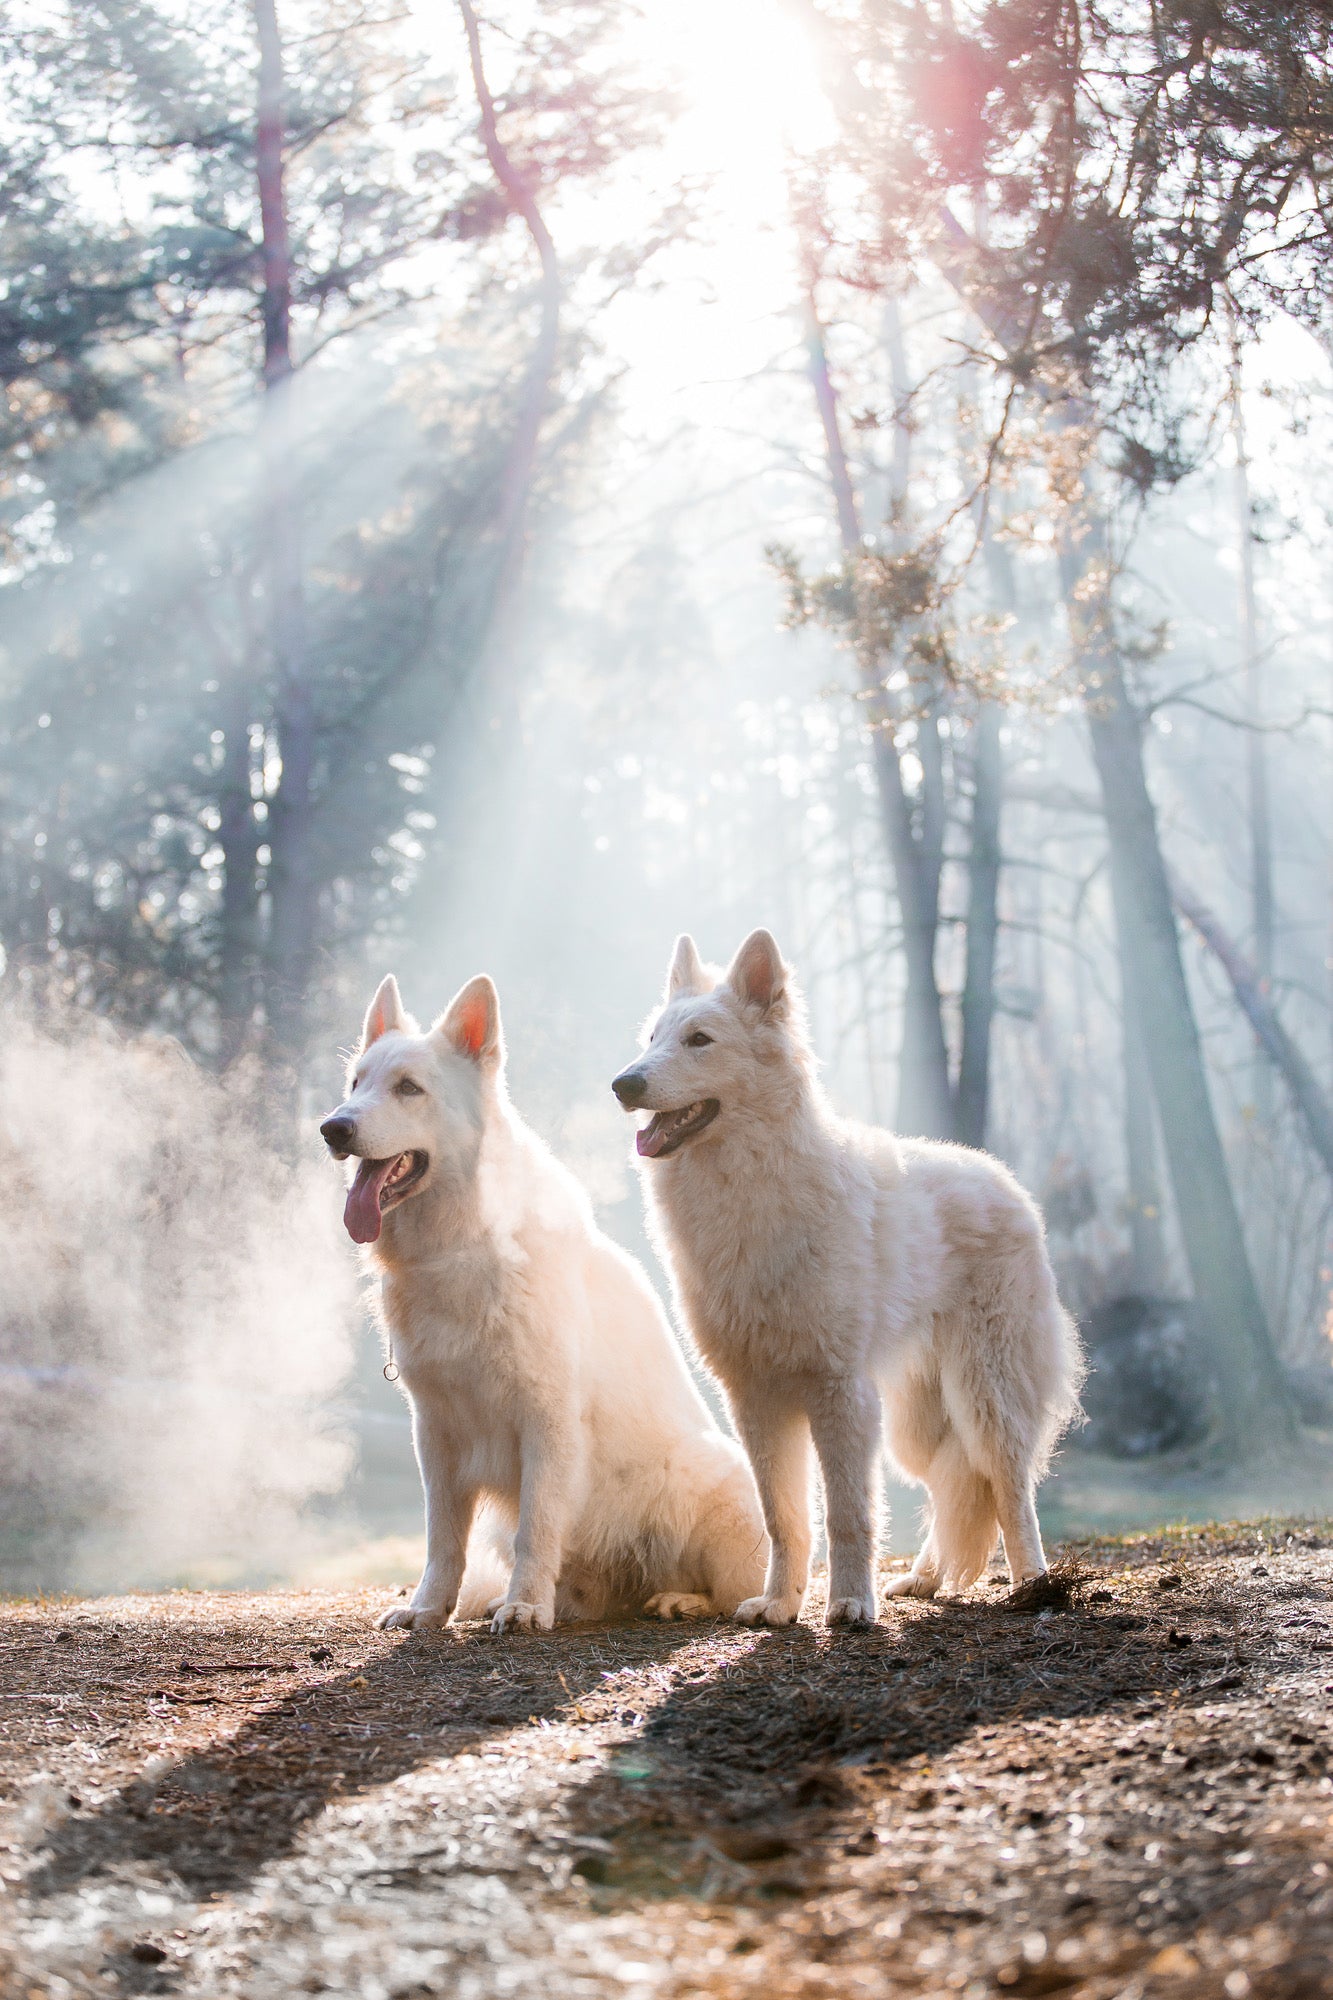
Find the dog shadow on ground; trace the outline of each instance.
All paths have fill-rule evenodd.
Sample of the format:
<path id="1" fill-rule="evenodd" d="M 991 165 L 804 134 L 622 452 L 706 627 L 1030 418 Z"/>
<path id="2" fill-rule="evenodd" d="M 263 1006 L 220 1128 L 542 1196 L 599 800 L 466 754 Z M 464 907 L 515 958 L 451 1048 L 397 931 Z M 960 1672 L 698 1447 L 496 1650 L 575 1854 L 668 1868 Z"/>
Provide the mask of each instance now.
<path id="1" fill-rule="evenodd" d="M 62 1817 L 44 1836 L 44 1856 L 24 1882 L 30 1898 L 67 1891 L 99 1871 L 140 1861 L 168 1869 L 194 1894 L 235 1892 L 296 1844 L 304 1828 L 330 1803 L 369 1793 L 426 1764 L 469 1751 L 526 1723 L 552 1721 L 605 1685 L 607 1674 L 668 1659 L 676 1648 L 698 1637 L 697 1628 L 643 1621 L 627 1627 L 563 1628 L 553 1634 L 490 1638 L 480 1626 L 413 1634 L 345 1671 L 305 1681 L 243 1716 L 234 1731 L 165 1766 L 159 1761 L 96 1808 Z M 145 1680 L 146 1691 L 178 1679 L 160 1669 Z M 190 1687 L 207 1686 L 211 1668 L 193 1667 Z"/>
<path id="2" fill-rule="evenodd" d="M 1176 1637 L 1166 1607 L 1143 1616 L 1089 1603 L 1050 1616 L 1020 1616 L 989 1600 L 963 1599 L 889 1610 L 886 1623 L 860 1630 L 796 1627 L 753 1635 L 726 1624 L 664 1626 L 650 1621 L 491 1640 L 475 1630 L 414 1635 L 350 1671 L 300 1685 L 246 1716 L 235 1733 L 129 1784 L 94 1811 L 65 1818 L 47 1835 L 45 1855 L 24 1885 L 35 1898 L 69 1889 L 100 1870 L 138 1860 L 167 1868 L 196 1894 L 234 1892 L 291 1849 L 321 1810 L 530 1723 L 593 1721 L 580 1704 L 636 1669 L 654 1670 L 651 1697 L 598 1772 L 566 1793 L 563 1818 L 586 1847 L 580 1869 L 589 1881 L 636 1886 L 646 1843 L 659 1855 L 705 1843 L 739 1858 L 781 1855 L 856 1799 L 858 1785 L 885 1781 L 916 1757 L 943 1755 L 970 1731 L 1042 1717 L 1069 1717 L 1155 1701 L 1183 1681 L 1220 1689 L 1237 1683 L 1223 1651 Z M 661 1669 L 690 1648 L 661 1693 Z"/>
<path id="3" fill-rule="evenodd" d="M 932 1800 L 921 1771 L 974 1733 L 1007 1745 L 1027 1724 L 1123 1712 L 1141 1717 L 1157 1712 L 1182 1687 L 1224 1696 L 1244 1681 L 1230 1653 L 1229 1606 L 1212 1593 L 1195 1596 L 1186 1619 L 1178 1597 L 1132 1611 L 1118 1608 L 1103 1588 L 1089 1602 L 1018 1616 L 1007 1603 L 965 1598 L 894 1610 L 875 1628 L 822 1631 L 805 1625 L 765 1634 L 718 1673 L 678 1681 L 647 1719 L 626 1755 L 611 1758 L 567 1800 L 567 1817 L 588 1843 L 578 1871 L 592 1884 L 640 1895 L 698 1891 L 725 1878 L 728 1860 L 756 1868 L 773 1888 L 829 1833 L 875 1845 L 865 1807 L 910 1780 L 904 1799 L 910 1808 Z"/>

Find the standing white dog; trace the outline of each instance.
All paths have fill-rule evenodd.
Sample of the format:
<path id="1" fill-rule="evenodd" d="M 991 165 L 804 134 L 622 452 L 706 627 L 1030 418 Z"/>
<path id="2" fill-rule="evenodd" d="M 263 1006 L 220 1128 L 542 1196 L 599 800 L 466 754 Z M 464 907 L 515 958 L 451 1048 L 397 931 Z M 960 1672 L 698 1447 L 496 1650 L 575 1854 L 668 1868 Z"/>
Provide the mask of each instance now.
<path id="1" fill-rule="evenodd" d="M 491 1610 L 494 1627 L 550 1628 L 556 1618 L 644 1607 L 665 1617 L 734 1610 L 763 1577 L 766 1538 L 743 1453 L 712 1424 L 643 1271 L 596 1229 L 585 1193 L 516 1116 L 505 1093 L 498 997 L 488 977 L 471 980 L 428 1034 L 417 1031 L 390 976 L 371 1002 L 344 1102 L 320 1127 L 334 1156 L 358 1160 L 346 1200 L 345 1225 L 383 1273 L 380 1310 L 412 1409 L 415 1446 L 426 1495 L 427 1565 L 409 1606 L 383 1614 L 381 1627 L 429 1626 Z M 506 1587 L 497 1547 L 511 1564 Z"/>
<path id="2" fill-rule="evenodd" d="M 1059 1303 L 1038 1209 L 1002 1164 L 958 1145 L 903 1139 L 837 1118 L 818 1084 L 799 997 L 771 934 L 755 930 L 724 975 L 704 967 L 689 936 L 677 941 L 665 998 L 641 1057 L 613 1081 L 621 1106 L 653 1113 L 638 1134 L 651 1221 L 674 1280 L 680 1311 L 704 1359 L 722 1381 L 755 1472 L 773 1549 L 764 1590 L 738 1607 L 741 1621 L 784 1625 L 799 1616 L 807 1589 L 810 1542 L 807 1448 L 812 1435 L 824 1477 L 829 1552 L 829 1623 L 875 1619 L 876 1463 L 883 1405 L 892 1459 L 929 1490 L 928 1533 L 909 1575 L 893 1581 L 890 1592 L 929 1598 L 942 1584 L 962 1588 L 983 1571 L 1001 1529 L 1013 1582 L 1046 1569 L 1033 1494 L 1058 1436 L 1076 1410 L 1082 1358 L 1076 1328 Z"/>

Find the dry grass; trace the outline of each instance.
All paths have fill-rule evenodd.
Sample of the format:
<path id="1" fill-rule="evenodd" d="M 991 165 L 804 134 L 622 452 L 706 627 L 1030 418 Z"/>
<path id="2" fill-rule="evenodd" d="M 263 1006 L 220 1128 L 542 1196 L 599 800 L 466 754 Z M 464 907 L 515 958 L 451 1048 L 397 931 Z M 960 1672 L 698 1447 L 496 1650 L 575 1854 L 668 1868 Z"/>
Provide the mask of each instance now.
<path id="1" fill-rule="evenodd" d="M 1075 1593 L 1097 1573 L 1085 1565 L 1075 1555 L 1065 1554 L 1052 1563 L 1047 1571 L 1018 1585 L 1003 1599 L 1003 1608 L 1019 1615 L 1036 1615 L 1042 1611 L 1068 1611 L 1073 1604 Z"/>
<path id="2" fill-rule="evenodd" d="M 187 1594 L 83 1602 L 16 1602 L 0 1611 L 0 1772 L 6 1800 L 0 1987 L 21 1997 L 142 1993 L 522 1996 L 1024 1994 L 1293 2000 L 1333 1993 L 1333 1531 L 1317 1524 L 1262 1523 L 1079 1545 L 1039 1590 L 1004 1596 L 997 1580 L 957 1602 L 902 1602 L 870 1632 L 638 1624 L 492 1641 L 477 1629 L 401 1638 L 370 1629 L 377 1593 Z"/>

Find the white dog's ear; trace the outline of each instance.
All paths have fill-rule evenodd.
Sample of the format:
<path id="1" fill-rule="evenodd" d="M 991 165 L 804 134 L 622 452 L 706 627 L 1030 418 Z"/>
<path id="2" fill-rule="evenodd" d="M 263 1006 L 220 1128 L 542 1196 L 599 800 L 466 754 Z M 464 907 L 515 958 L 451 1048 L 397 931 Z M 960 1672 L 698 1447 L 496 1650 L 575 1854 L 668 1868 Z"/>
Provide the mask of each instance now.
<path id="1" fill-rule="evenodd" d="M 726 974 L 727 984 L 742 1002 L 755 1004 L 766 1010 L 773 1009 L 786 995 L 788 971 L 775 940 L 768 930 L 761 928 L 751 933 L 738 950 Z"/>
<path id="2" fill-rule="evenodd" d="M 402 1031 L 409 1025 L 395 977 L 390 973 L 382 981 L 366 1013 L 362 1034 L 362 1050 L 366 1049 L 387 1031 Z"/>
<path id="3" fill-rule="evenodd" d="M 483 974 L 473 978 L 458 992 L 432 1030 L 452 1047 L 487 1069 L 497 1068 L 503 1060 L 504 1050 L 497 989 L 489 976 Z"/>
<path id="4" fill-rule="evenodd" d="M 699 993 L 705 990 L 708 984 L 707 976 L 693 939 L 689 934 L 682 934 L 677 938 L 668 976 L 666 995 L 668 1001 L 683 993 Z"/>

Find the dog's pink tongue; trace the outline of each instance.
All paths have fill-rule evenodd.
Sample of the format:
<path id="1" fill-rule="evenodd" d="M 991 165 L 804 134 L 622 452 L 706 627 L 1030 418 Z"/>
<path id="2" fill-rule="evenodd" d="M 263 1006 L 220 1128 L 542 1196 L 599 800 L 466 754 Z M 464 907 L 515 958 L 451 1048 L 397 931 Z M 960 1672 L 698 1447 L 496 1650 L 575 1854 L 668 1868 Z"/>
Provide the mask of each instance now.
<path id="1" fill-rule="evenodd" d="M 362 1158 L 356 1176 L 347 1194 L 344 1215 L 345 1228 L 357 1244 L 368 1244 L 377 1240 L 381 1232 L 382 1220 L 380 1205 L 381 1190 L 394 1163 L 394 1159 L 376 1160 Z"/>
<path id="2" fill-rule="evenodd" d="M 657 1157 L 665 1141 L 666 1135 L 666 1122 L 661 1114 L 655 1114 L 648 1124 L 636 1133 L 636 1148 L 639 1155 L 646 1158 Z"/>

